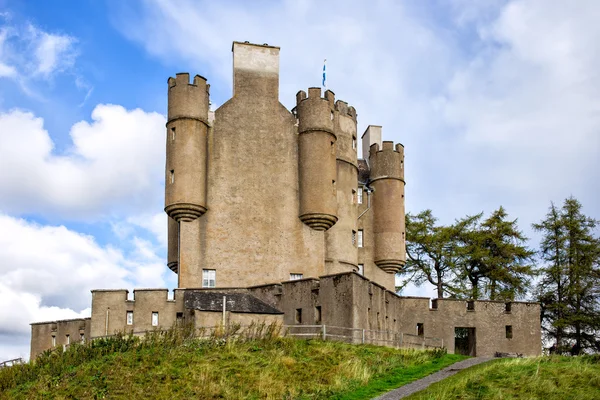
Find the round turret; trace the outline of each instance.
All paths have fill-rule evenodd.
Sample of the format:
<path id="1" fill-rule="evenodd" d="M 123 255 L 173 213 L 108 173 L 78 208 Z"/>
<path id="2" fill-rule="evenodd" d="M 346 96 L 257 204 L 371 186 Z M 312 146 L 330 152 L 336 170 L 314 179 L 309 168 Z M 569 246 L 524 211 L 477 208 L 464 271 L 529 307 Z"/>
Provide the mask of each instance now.
<path id="1" fill-rule="evenodd" d="M 173 272 L 178 273 L 178 260 L 179 252 L 178 254 L 179 230 L 179 223 L 172 218 L 168 217 L 168 246 L 167 265 Z"/>
<path id="2" fill-rule="evenodd" d="M 358 179 L 357 148 L 357 132 L 356 111 L 345 102 L 339 100 L 335 102 L 334 125 L 334 131 L 336 138 L 337 211 L 338 222 L 326 232 L 325 274 L 335 274 L 358 270 L 358 249 L 352 234 L 358 231 L 357 185 Z"/>
<path id="3" fill-rule="evenodd" d="M 169 216 L 177 221 L 191 221 L 201 216 L 207 210 L 206 201 L 207 141 L 208 128 L 209 86 L 203 77 L 196 75 L 192 84 L 189 83 L 189 74 L 181 73 L 168 80 L 169 89 L 168 95 L 167 149 L 165 187 L 165 211 Z"/>
<path id="4" fill-rule="evenodd" d="M 374 263 L 383 270 L 389 273 L 396 273 L 404 266 L 406 254 L 405 247 L 404 172 L 404 148 L 400 143 L 394 147 L 393 142 L 384 141 L 381 151 L 378 144 L 373 144 L 370 149 L 369 161 L 371 168 L 370 186 L 374 189 L 372 204 L 373 209 Z"/>
<path id="5" fill-rule="evenodd" d="M 321 88 L 309 88 L 308 98 L 303 90 L 297 94 L 297 115 L 299 122 L 298 132 L 299 136 L 299 175 L 300 205 L 299 216 L 302 221 L 313 229 L 323 231 L 327 230 L 337 222 L 336 153 L 336 137 L 334 133 L 334 94 L 330 91 L 325 91 L 325 98 L 321 98 Z"/>

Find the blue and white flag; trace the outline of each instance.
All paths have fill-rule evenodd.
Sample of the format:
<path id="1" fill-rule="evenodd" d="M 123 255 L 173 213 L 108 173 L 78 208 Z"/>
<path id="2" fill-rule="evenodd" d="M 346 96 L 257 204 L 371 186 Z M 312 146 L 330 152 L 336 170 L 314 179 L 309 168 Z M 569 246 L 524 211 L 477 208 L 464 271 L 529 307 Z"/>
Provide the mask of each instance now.
<path id="1" fill-rule="evenodd" d="M 324 61 L 323 69 L 323 73 L 322 84 L 323 88 L 327 88 L 326 81 L 326 58 Z"/>

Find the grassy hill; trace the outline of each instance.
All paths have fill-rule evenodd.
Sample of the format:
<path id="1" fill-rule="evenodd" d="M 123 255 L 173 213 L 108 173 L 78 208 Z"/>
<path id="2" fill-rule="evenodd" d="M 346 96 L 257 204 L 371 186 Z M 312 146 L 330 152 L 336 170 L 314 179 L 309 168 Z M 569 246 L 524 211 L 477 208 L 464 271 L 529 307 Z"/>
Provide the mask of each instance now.
<path id="1" fill-rule="evenodd" d="M 409 397 L 410 400 L 458 400 L 482 399 L 499 400 L 524 399 L 563 400 L 600 400 L 600 356 L 564 357 L 555 356 L 524 359 L 502 359 L 471 368 L 445 380 L 433 385 L 426 390 Z"/>
<path id="2" fill-rule="evenodd" d="M 95 341 L 85 346 L 74 345 L 65 352 L 59 351 L 45 353 L 34 363 L 0 370 L 0 398 L 23 399 L 50 398 L 73 399 L 112 398 L 134 399 L 215 398 L 235 399 L 242 398 L 258 399 L 311 398 L 357 399 L 368 398 L 434 372 L 463 358 L 440 351 L 401 350 L 367 345 L 354 345 L 316 340 L 301 340 L 278 337 L 274 334 L 249 335 L 226 339 L 215 336 L 208 339 L 193 339 L 174 331 L 151 335 L 145 341 L 135 337 L 119 336 Z"/>

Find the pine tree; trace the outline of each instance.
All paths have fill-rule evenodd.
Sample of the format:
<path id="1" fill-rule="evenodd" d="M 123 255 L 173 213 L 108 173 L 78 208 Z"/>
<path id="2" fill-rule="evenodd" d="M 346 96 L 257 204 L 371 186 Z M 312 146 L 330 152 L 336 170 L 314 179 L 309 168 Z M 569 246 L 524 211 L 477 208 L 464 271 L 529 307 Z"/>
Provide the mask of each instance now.
<path id="1" fill-rule="evenodd" d="M 457 234 L 458 226 L 444 226 L 436 224 L 437 220 L 431 210 L 425 210 L 415 216 L 407 214 L 406 221 L 407 243 L 406 241 L 407 261 L 405 269 L 402 275 L 410 275 L 402 287 L 411 281 L 417 285 L 428 282 L 436 287 L 438 298 L 442 298 L 446 295 L 456 295 L 456 289 L 450 284 L 454 279 L 455 260 L 458 255 L 457 248 Z"/>
<path id="2" fill-rule="evenodd" d="M 457 277 L 469 283 L 465 289 L 472 299 L 484 297 L 494 300 L 513 300 L 524 296 L 529 288 L 533 273 L 533 266 L 529 263 L 534 253 L 526 246 L 527 238 L 518 229 L 517 220 L 507 220 L 508 215 L 502 206 L 490 215 L 491 216 L 481 223 L 482 213 L 462 220 L 466 227 L 461 233 L 460 239 L 462 243 L 461 272 Z"/>
<path id="3" fill-rule="evenodd" d="M 552 203 L 545 219 L 539 223 L 533 224 L 533 228 L 543 234 L 539 252 L 542 260 L 547 264 L 540 269 L 541 273 L 537 288 L 537 295 L 541 305 L 542 328 L 547 337 L 555 340 L 555 348 L 561 353 L 564 349 L 563 341 L 565 325 L 567 289 L 568 285 L 566 265 L 567 265 L 566 246 L 566 232 L 559 209 Z"/>
<path id="4" fill-rule="evenodd" d="M 542 307 L 542 323 L 547 336 L 555 339 L 557 349 L 562 350 L 567 344 L 573 344 L 573 352 L 577 353 L 583 349 L 593 349 L 600 352 L 600 303 L 598 299 L 600 292 L 600 241 L 593 233 L 599 222 L 583 214 L 581 204 L 571 196 L 564 203 L 559 211 L 553 204 L 545 219 L 538 224 L 534 224 L 534 228 L 542 232 L 543 236 L 540 251 L 542 258 L 546 263 L 541 269 L 541 279 L 537 290 Z"/>

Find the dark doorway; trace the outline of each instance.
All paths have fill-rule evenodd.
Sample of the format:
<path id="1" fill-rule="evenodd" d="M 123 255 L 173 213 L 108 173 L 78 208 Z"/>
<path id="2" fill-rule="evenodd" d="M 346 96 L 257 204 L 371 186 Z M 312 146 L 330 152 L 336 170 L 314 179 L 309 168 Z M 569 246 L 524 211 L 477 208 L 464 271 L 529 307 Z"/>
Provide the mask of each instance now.
<path id="1" fill-rule="evenodd" d="M 476 341 L 475 328 L 467 327 L 455 327 L 455 349 L 454 353 L 463 355 L 472 356 L 476 356 Z"/>

